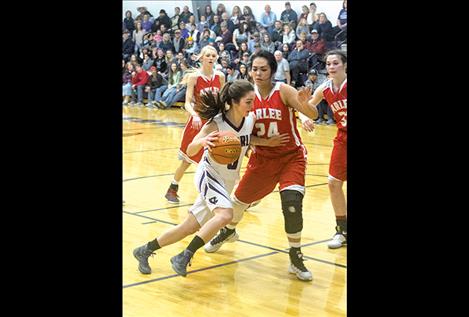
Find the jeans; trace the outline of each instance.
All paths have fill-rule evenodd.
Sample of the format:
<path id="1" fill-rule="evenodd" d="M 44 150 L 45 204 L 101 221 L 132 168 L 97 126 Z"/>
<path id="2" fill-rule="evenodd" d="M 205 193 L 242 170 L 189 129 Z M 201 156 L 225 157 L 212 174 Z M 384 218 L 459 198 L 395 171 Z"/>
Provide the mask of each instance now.
<path id="1" fill-rule="evenodd" d="M 161 101 L 162 99 L 162 93 L 167 89 L 167 85 L 163 85 L 155 89 L 150 90 L 149 95 L 149 101 Z"/>
<path id="2" fill-rule="evenodd" d="M 131 84 L 130 82 L 126 84 L 123 84 L 122 87 L 122 96 L 130 96 L 132 95 L 132 91 Z"/>
<path id="3" fill-rule="evenodd" d="M 318 119 L 324 119 L 324 114 L 327 114 L 329 120 L 330 119 L 334 119 L 333 113 L 331 108 L 330 108 L 325 100 L 323 100 L 318 104 L 317 109 L 318 107 Z"/>
<path id="4" fill-rule="evenodd" d="M 180 100 L 185 99 L 184 98 L 186 91 L 186 87 L 181 88 L 179 91 L 176 91 L 176 87 L 173 87 L 169 89 L 164 92 L 162 102 L 163 100 L 166 104 L 168 108 L 170 107 L 176 102 Z"/>
<path id="5" fill-rule="evenodd" d="M 143 103 L 143 94 L 144 86 L 142 85 L 138 86 L 137 85 L 135 89 L 136 90 L 132 90 L 132 101 L 135 101 L 135 91 L 137 92 L 137 102 L 142 103 Z"/>

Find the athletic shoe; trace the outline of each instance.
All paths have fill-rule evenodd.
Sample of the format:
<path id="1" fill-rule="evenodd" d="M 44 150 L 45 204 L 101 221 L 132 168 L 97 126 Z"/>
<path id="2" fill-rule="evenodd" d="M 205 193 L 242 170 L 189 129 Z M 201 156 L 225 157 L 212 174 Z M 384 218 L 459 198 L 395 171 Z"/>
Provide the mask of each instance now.
<path id="1" fill-rule="evenodd" d="M 173 270 L 180 275 L 184 277 L 186 277 L 187 273 L 187 265 L 191 266 L 191 260 L 194 254 L 189 250 L 185 249 L 184 251 L 170 259 L 172 266 Z"/>
<path id="2" fill-rule="evenodd" d="M 148 260 L 149 256 L 151 256 L 155 255 L 155 253 L 147 248 L 147 244 L 146 244 L 142 246 L 135 249 L 134 248 L 133 254 L 135 258 L 139 261 L 139 265 L 138 267 L 139 271 L 143 274 L 151 274 L 151 268 L 149 265 Z"/>
<path id="3" fill-rule="evenodd" d="M 346 235 L 345 235 L 341 232 L 337 232 L 334 236 L 331 241 L 328 242 L 328 248 L 332 249 L 336 249 L 347 245 L 347 242 Z"/>
<path id="4" fill-rule="evenodd" d="M 225 227 L 221 229 L 219 234 L 213 238 L 206 244 L 205 243 L 204 249 L 206 252 L 211 253 L 215 252 L 220 249 L 220 248 L 224 243 L 229 242 L 234 242 L 238 240 L 239 240 L 239 236 L 236 231 L 232 232 L 231 234 L 227 232 L 227 230 Z"/>
<path id="5" fill-rule="evenodd" d="M 304 281 L 311 281 L 312 279 L 312 273 L 304 266 L 303 261 L 303 255 L 301 252 L 300 248 L 290 248 L 289 254 L 290 258 L 290 260 L 289 273 L 294 274 L 296 274 L 297 278 Z"/>
<path id="6" fill-rule="evenodd" d="M 175 187 L 176 188 L 172 188 L 173 185 L 169 187 L 166 194 L 165 197 L 169 203 L 177 204 L 180 202 L 179 197 L 177 194 L 178 188 L 177 184 Z"/>

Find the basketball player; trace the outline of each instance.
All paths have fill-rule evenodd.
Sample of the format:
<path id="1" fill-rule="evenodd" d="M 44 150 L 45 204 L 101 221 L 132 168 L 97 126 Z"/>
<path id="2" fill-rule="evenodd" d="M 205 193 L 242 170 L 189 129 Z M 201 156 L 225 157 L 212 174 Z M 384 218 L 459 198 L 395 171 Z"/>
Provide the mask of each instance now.
<path id="1" fill-rule="evenodd" d="M 151 269 L 148 262 L 148 257 L 162 247 L 176 242 L 193 233 L 198 232 L 186 249 L 179 254 L 171 258 L 172 267 L 179 275 L 187 276 L 187 267 L 196 251 L 212 238 L 221 228 L 230 223 L 233 217 L 233 209 L 230 195 L 236 182 L 239 178 L 239 172 L 244 155 L 249 146 L 252 132 L 256 117 L 250 112 L 255 98 L 253 85 L 245 80 L 238 80 L 233 83 L 226 83 L 219 95 L 210 94 L 201 96 L 201 101 L 195 105 L 195 111 L 204 119 L 208 121 L 187 147 L 187 155 L 192 156 L 203 150 L 203 157 L 198 165 L 194 181 L 199 194 L 184 222 L 168 230 L 160 236 L 144 245 L 136 249 L 132 252 L 139 262 L 139 271 L 144 274 L 151 274 Z M 213 160 L 209 153 L 214 145 L 214 141 L 218 138 L 218 131 L 230 131 L 235 133 L 241 141 L 242 150 L 238 160 L 231 164 L 225 165 L 220 164 Z M 259 140 L 258 144 L 263 144 L 267 146 L 277 146 L 286 142 L 287 135 L 282 135 L 266 140 Z"/>
<path id="2" fill-rule="evenodd" d="M 347 211 L 345 195 L 343 189 L 343 184 L 347 179 L 347 76 L 346 72 L 347 62 L 346 54 L 342 51 L 338 50 L 334 50 L 326 53 L 324 58 L 326 62 L 326 69 L 329 75 L 330 79 L 321 84 L 315 91 L 312 98 L 308 103 L 312 106 L 316 106 L 320 103 L 322 99 L 326 100 L 334 115 L 338 129 L 337 134 L 334 140 L 334 145 L 331 156 L 329 168 L 328 184 L 331 200 L 336 218 L 336 232 L 332 239 L 328 244 L 329 248 L 334 249 L 339 248 L 347 244 Z"/>
<path id="3" fill-rule="evenodd" d="M 311 90 L 307 88 L 302 89 L 298 92 L 295 88 L 281 82 L 272 83 L 277 67 L 276 59 L 272 53 L 265 51 L 261 51 L 251 56 L 251 76 L 254 80 L 256 96 L 253 109 L 257 120 L 252 134 L 265 140 L 276 135 L 287 133 L 289 137 L 289 142 L 278 147 L 270 148 L 263 146 L 256 146 L 250 157 L 247 169 L 234 193 L 233 202 L 234 214 L 233 221 L 220 231 L 218 235 L 205 245 L 204 249 L 208 252 L 216 252 L 224 242 L 234 242 L 239 238 L 234 228 L 243 216 L 243 212 L 252 202 L 257 201 L 271 193 L 279 183 L 281 203 L 284 219 L 284 226 L 290 248 L 289 252 L 290 260 L 289 272 L 295 274 L 299 280 L 312 281 L 312 273 L 303 265 L 303 256 L 300 249 L 301 241 L 301 232 L 303 228 L 302 203 L 305 192 L 306 149 L 303 144 L 297 129 L 295 110 L 301 111 L 311 118 L 316 118 L 318 113 L 316 108 L 308 105 L 308 101 L 311 96 Z"/>
<path id="4" fill-rule="evenodd" d="M 185 109 L 189 112 L 190 116 L 185 126 L 178 156 L 181 162 L 175 173 L 174 177 L 167 191 L 165 197 L 169 203 L 179 204 L 179 198 L 177 194 L 178 190 L 178 185 L 188 167 L 193 163 L 198 164 L 204 151 L 201 150 L 191 156 L 187 154 L 187 148 L 196 134 L 198 133 L 206 121 L 201 118 L 194 109 L 193 105 L 199 103 L 201 95 L 206 94 L 218 93 L 220 89 L 223 85 L 225 80 L 225 76 L 222 72 L 214 70 L 214 65 L 218 57 L 216 49 L 211 46 L 205 46 L 198 57 L 201 62 L 201 66 L 199 70 L 189 76 L 187 86 L 185 101 Z"/>

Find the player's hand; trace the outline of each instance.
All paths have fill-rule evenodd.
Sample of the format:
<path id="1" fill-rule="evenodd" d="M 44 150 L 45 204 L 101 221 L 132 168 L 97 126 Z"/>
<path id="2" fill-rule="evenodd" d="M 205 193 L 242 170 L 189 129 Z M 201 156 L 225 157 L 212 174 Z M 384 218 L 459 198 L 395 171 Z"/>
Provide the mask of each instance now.
<path id="1" fill-rule="evenodd" d="M 307 87 L 303 87 L 299 89 L 297 97 L 297 100 L 299 104 L 307 104 L 311 96 L 311 88 Z"/>
<path id="2" fill-rule="evenodd" d="M 308 132 L 312 132 L 313 131 L 315 127 L 314 125 L 314 121 L 311 119 L 309 119 L 302 122 L 302 128 Z"/>
<path id="3" fill-rule="evenodd" d="M 200 129 L 202 125 L 201 118 L 198 116 L 192 116 L 192 127 L 193 129 L 198 130 Z"/>
<path id="4" fill-rule="evenodd" d="M 267 143 L 266 146 L 275 147 L 284 145 L 288 143 L 290 138 L 288 133 L 283 133 L 285 134 L 276 135 L 271 137 L 267 139 Z"/>
<path id="5" fill-rule="evenodd" d="M 201 139 L 203 146 L 203 147 L 207 147 L 209 151 L 210 152 L 211 152 L 213 147 L 215 147 L 215 145 L 213 142 L 218 141 L 219 131 L 214 131 L 210 133 L 205 137 Z"/>

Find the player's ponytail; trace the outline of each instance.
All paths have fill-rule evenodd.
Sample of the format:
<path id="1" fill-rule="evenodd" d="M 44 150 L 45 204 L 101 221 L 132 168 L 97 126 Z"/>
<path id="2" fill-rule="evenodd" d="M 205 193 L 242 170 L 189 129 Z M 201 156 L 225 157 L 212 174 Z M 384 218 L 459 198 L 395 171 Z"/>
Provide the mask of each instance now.
<path id="1" fill-rule="evenodd" d="M 201 95 L 201 102 L 197 104 L 194 108 L 201 118 L 208 120 L 214 117 L 219 113 L 226 113 L 233 104 L 233 100 L 239 102 L 242 97 L 248 92 L 254 90 L 254 88 L 250 82 L 246 80 L 237 80 L 234 82 L 229 82 L 224 85 L 219 94 L 210 93 Z"/>

